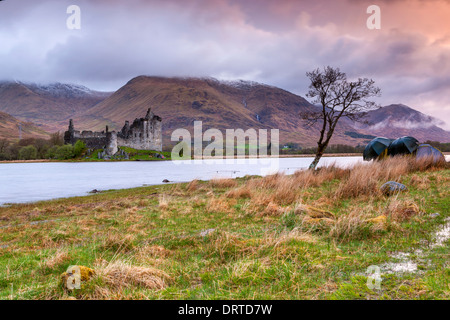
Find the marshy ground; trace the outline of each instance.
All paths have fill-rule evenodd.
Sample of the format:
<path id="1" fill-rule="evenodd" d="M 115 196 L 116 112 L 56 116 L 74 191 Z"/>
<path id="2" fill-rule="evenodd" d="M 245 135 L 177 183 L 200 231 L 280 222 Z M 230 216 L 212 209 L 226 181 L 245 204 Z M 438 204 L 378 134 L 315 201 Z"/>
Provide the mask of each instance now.
<path id="1" fill-rule="evenodd" d="M 17 205 L 0 208 L 0 299 L 332 299 L 450 299 L 450 252 L 447 233 L 450 210 L 449 190 L 450 172 L 448 164 L 437 166 L 407 158 L 392 158 L 384 161 L 357 165 L 350 169 L 342 169 L 332 166 L 315 171 L 299 171 L 292 175 L 277 175 L 216 180 L 108 191 L 88 196 Z M 81 288 L 69 292 L 61 283 L 61 275 L 71 265 L 85 266 L 94 270 L 94 275 L 82 281 Z M 388 180 L 400 182 L 408 187 L 407 191 L 387 197 L 378 188 Z M 380 289 L 368 287 L 368 266 L 379 266 L 381 271 Z M 405 256 L 415 267 L 411 270 L 396 270 L 391 266 L 404 262 Z"/>

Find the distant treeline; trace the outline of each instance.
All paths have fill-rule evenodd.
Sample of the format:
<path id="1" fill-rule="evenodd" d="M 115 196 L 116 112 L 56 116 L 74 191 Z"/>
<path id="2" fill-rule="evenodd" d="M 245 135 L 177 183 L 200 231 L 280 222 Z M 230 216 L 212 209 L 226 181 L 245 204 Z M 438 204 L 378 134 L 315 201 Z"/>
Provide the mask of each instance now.
<path id="1" fill-rule="evenodd" d="M 0 139 L 0 161 L 17 160 L 51 159 L 66 160 L 80 157 L 86 150 L 85 144 L 81 141 L 77 141 L 74 146 L 70 145 L 64 145 L 63 135 L 59 132 L 51 135 L 49 139 L 33 138 L 22 139 L 16 142 L 12 142 L 5 139 Z M 296 143 L 288 143 L 280 146 L 280 154 L 313 154 L 317 151 L 315 147 L 305 148 Z M 326 149 L 325 153 L 362 153 L 366 145 L 351 146 L 342 144 L 333 144 Z M 429 144 L 437 148 L 443 152 L 450 152 L 450 143 L 442 143 L 435 141 L 427 141 L 423 143 Z M 270 145 L 268 149 L 270 150 Z"/>
<path id="2" fill-rule="evenodd" d="M 288 143 L 283 145 L 283 147 L 280 151 L 280 154 L 315 154 L 317 147 L 312 147 L 306 148 L 302 147 L 298 144 L 294 143 Z M 341 144 L 334 144 L 329 146 L 328 146 L 325 152 L 326 153 L 362 153 L 365 147 L 366 146 L 359 145 L 355 147 L 353 146 Z"/>
<path id="3" fill-rule="evenodd" d="M 76 145 L 64 145 L 63 135 L 59 132 L 51 135 L 49 139 L 35 138 L 30 138 L 22 139 L 16 142 L 11 142 L 5 139 L 0 139 L 0 161 L 9 160 L 23 160 L 46 159 L 52 159 L 65 160 L 79 157 L 86 149 L 86 145 L 81 141 L 77 141 Z"/>
<path id="4" fill-rule="evenodd" d="M 284 144 L 280 151 L 280 154 L 315 154 L 317 147 L 302 148 L 299 144 L 295 143 L 288 143 Z M 329 145 L 325 152 L 326 153 L 362 153 L 367 145 L 357 145 L 356 147 L 342 144 Z M 425 142 L 420 142 L 425 144 L 429 144 L 443 152 L 450 152 L 450 143 L 443 143 L 436 141 L 431 141 L 429 140 Z"/>
<path id="5" fill-rule="evenodd" d="M 423 143 L 428 144 L 429 144 L 438 149 L 442 152 L 450 152 L 450 142 L 448 143 L 443 143 L 436 141 L 431 141 L 429 140 Z"/>

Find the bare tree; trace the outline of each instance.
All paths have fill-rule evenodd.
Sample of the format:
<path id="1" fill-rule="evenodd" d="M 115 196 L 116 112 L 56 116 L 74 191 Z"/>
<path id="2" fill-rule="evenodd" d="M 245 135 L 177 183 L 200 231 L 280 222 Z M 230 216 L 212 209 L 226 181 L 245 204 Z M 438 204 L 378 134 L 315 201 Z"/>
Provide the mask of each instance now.
<path id="1" fill-rule="evenodd" d="M 0 139 L 0 154 L 3 153 L 5 153 L 7 148 L 10 144 L 8 140 L 4 139 Z"/>
<path id="2" fill-rule="evenodd" d="M 314 170 L 327 147 L 335 130 L 337 124 L 340 118 L 346 117 L 354 121 L 358 121 L 365 116 L 365 112 L 375 107 L 375 102 L 366 100 L 371 97 L 379 96 L 381 92 L 380 88 L 374 86 L 374 82 L 372 79 L 360 78 L 354 82 L 348 81 L 345 73 L 341 72 L 339 68 L 334 68 L 327 66 L 323 70 L 317 69 L 311 72 L 305 73 L 311 82 L 307 96 L 314 99 L 312 103 L 321 105 L 321 111 L 311 110 L 301 113 L 302 118 L 308 121 L 311 126 L 317 123 L 320 125 L 320 136 L 317 145 L 318 145 L 315 157 L 309 168 Z"/>
<path id="3" fill-rule="evenodd" d="M 57 132 L 50 134 L 50 136 L 49 141 L 52 146 L 56 145 L 60 146 L 64 144 L 64 135 L 58 131 L 59 132 Z"/>

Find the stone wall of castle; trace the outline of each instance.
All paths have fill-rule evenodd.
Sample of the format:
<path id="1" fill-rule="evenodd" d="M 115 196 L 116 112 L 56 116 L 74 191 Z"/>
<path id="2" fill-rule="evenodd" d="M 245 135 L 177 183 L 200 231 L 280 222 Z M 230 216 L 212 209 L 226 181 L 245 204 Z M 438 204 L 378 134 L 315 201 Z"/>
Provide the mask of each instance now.
<path id="1" fill-rule="evenodd" d="M 162 133 L 161 118 L 153 114 L 149 108 L 145 117 L 146 118 L 135 119 L 131 126 L 127 120 L 121 131 L 117 132 L 117 144 L 120 146 L 125 146 L 143 150 L 149 150 L 162 151 Z"/>
<path id="2" fill-rule="evenodd" d="M 68 131 L 65 132 L 64 139 L 66 144 L 75 144 L 77 140 L 82 140 L 86 145 L 88 149 L 104 149 L 108 155 L 113 155 L 118 151 L 118 147 L 123 146 L 129 147 L 140 150 L 149 150 L 162 151 L 162 119 L 154 114 L 149 108 L 144 118 L 138 118 L 134 120 L 131 126 L 127 120 L 121 131 L 117 132 L 114 131 L 110 132 L 106 126 L 106 131 L 99 132 L 85 131 L 80 132 L 74 129 L 72 118 L 70 121 Z"/>

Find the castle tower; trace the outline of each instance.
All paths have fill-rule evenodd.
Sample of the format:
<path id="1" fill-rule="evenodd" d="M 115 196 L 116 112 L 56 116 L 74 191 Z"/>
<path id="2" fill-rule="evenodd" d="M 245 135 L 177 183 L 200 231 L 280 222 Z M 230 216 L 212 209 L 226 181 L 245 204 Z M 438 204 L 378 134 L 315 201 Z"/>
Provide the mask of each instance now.
<path id="1" fill-rule="evenodd" d="M 145 120 L 152 120 L 154 116 L 153 111 L 152 113 L 151 108 L 148 108 L 147 113 L 145 117 Z"/>
<path id="2" fill-rule="evenodd" d="M 73 121 L 74 120 L 70 119 L 68 129 L 69 130 L 64 133 L 64 143 L 67 144 L 73 144 L 74 142 L 74 128 Z"/>

